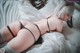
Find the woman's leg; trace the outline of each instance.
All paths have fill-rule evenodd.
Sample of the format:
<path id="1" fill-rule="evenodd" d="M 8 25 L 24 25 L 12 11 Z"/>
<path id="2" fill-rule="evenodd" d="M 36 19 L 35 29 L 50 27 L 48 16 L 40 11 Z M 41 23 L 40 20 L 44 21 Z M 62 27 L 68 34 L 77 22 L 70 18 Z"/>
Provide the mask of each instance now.
<path id="1" fill-rule="evenodd" d="M 25 26 L 27 24 L 27 21 L 23 21 L 23 20 L 22 21 L 16 21 L 16 22 L 11 23 L 10 25 L 8 25 L 8 27 L 4 27 L 0 30 L 0 43 L 7 42 L 11 40 L 12 38 L 16 37 L 17 33 L 19 32 L 20 29 L 21 29 L 21 23 Z M 14 37 L 13 37 L 13 35 L 11 34 L 11 32 L 14 34 Z M 8 27 L 11 29 L 9 30 Z M 20 22 L 22 22 L 20 23 Z M 11 30 L 11 32 L 10 31 Z M 3 41 L 4 40 L 4 41 Z"/>
<path id="2" fill-rule="evenodd" d="M 0 31 L 0 32 L 5 40 L 6 42 L 12 39 L 13 37 L 7 26 L 3 27 Z M 14 35 L 20 30 L 20 25 L 19 21 L 12 23 L 9 25 L 8 25 L 10 29 Z"/>
<path id="3" fill-rule="evenodd" d="M 8 42 L 7 46 L 3 47 L 3 50 L 4 48 L 6 52 L 9 53 L 15 53 L 12 51 L 16 50 L 14 51 L 21 52 L 27 49 L 32 45 L 34 44 L 35 40 L 37 40 L 39 38 L 40 34 L 40 33 L 37 27 L 31 23 L 29 23 L 29 25 L 28 23 L 26 27 L 25 25 L 26 28 L 19 31 L 16 37 L 14 38 L 9 42 Z M 48 29 L 47 24 L 47 20 L 45 19 L 43 20 L 42 21 L 37 23 L 37 24 L 41 31 L 41 34 L 47 33 L 46 32 Z M 26 31 L 26 29 L 27 29 L 27 30 Z M 28 29 L 29 29 L 29 30 L 28 31 Z"/>
<path id="4" fill-rule="evenodd" d="M 40 35 L 39 31 L 36 26 L 33 25 L 33 26 L 30 26 L 28 25 L 26 26 L 29 30 L 26 29 L 22 29 L 20 30 L 15 38 L 13 38 L 11 41 L 8 42 L 8 44 L 5 47 L 2 48 L 5 49 L 6 52 L 8 53 L 15 53 L 13 51 L 21 52 L 29 48 L 30 46 L 32 46 L 34 43 L 35 42 L 35 39 L 37 40 L 39 38 L 39 35 Z M 34 37 L 33 36 L 32 33 L 34 34 Z M 29 31 L 29 30 L 31 30 Z M 32 31 L 30 32 L 30 31 Z M 31 33 L 31 32 L 33 32 Z M 35 39 L 34 38 L 35 37 Z M 11 48 L 11 49 L 10 48 Z"/>
<path id="5" fill-rule="evenodd" d="M 39 29 L 34 25 L 32 23 L 30 23 L 25 26 L 26 27 L 20 30 L 15 38 L 13 38 L 11 41 L 8 42 L 7 46 L 3 47 L 3 49 L 5 49 L 5 50 L 7 53 L 15 53 L 13 51 L 21 52 L 27 49 L 34 44 L 35 41 L 38 39 L 40 35 Z M 41 34 L 45 33 L 49 29 L 46 27 L 47 25 L 45 21 L 46 21 L 46 19 L 43 20 L 44 22 L 43 23 L 40 22 L 40 23 L 37 23 L 37 24 L 41 31 Z M 9 49 L 10 47 L 11 49 Z M 30 29 L 28 30 L 28 29 Z M 45 29 L 43 30 L 43 29 Z M 45 21 L 44 21 L 45 20 Z M 12 51 L 12 52 L 11 52 Z"/>

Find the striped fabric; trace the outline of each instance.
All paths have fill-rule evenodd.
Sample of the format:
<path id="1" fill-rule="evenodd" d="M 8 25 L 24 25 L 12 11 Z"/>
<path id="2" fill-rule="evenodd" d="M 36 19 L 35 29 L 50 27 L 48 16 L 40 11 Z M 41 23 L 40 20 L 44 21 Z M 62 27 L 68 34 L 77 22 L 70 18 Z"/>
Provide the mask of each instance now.
<path id="1" fill-rule="evenodd" d="M 35 21 L 40 20 L 44 18 L 43 14 L 42 14 L 35 8 L 30 4 L 28 0 L 24 1 L 25 0 L 0 0 L 0 28 L 2 28 L 2 27 L 7 25 L 17 20 L 26 19 L 31 21 Z"/>

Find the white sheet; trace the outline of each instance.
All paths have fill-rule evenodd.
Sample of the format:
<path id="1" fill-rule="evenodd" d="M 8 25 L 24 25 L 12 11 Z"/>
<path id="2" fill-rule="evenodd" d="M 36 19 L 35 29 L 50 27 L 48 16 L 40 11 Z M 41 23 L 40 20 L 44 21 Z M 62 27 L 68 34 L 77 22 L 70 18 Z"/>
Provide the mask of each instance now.
<path id="1" fill-rule="evenodd" d="M 43 37 L 44 42 L 42 44 L 40 47 L 36 48 L 33 49 L 26 53 L 62 53 L 66 52 L 66 51 L 68 48 L 66 46 L 65 38 L 64 37 L 61 33 L 55 32 L 51 33 L 46 33 Z M 69 50 L 68 49 L 68 51 L 69 51 Z"/>
<path id="2" fill-rule="evenodd" d="M 45 16 L 43 16 L 43 14 L 42 14 L 28 2 L 28 0 L 26 0 L 26 2 L 24 2 L 24 0 L 22 1 L 22 0 L 0 0 L 0 28 L 2 28 L 3 26 L 5 26 L 11 23 L 18 20 L 21 20 L 21 19 L 26 19 L 31 21 L 37 21 L 42 19 L 45 18 Z M 26 3 L 27 2 L 27 3 Z"/>
<path id="3" fill-rule="evenodd" d="M 4 1 L 5 0 L 0 0 L 1 1 L 0 4 L 1 8 L 0 6 L 0 28 L 1 28 L 6 25 L 16 20 L 25 19 L 32 21 L 35 21 L 40 20 L 47 17 L 51 14 L 53 13 L 54 9 L 54 7 L 59 3 L 56 3 L 55 6 L 53 5 L 54 2 L 57 1 L 55 2 L 59 1 L 59 0 L 53 0 L 49 0 L 49 3 L 43 8 L 39 11 L 33 7 L 31 6 L 32 5 L 21 0 L 17 1 L 19 0 L 8 0 L 9 1 L 5 2 L 7 0 Z M 70 52 L 75 53 L 76 52 L 76 48 L 74 44 L 72 46 L 71 42 L 73 42 L 80 46 L 80 34 L 79 36 L 80 32 L 80 21 L 79 23 L 80 17 L 80 12 L 79 12 L 75 10 L 73 17 L 74 28 L 70 29 L 69 27 L 65 25 L 65 27 L 63 28 L 65 28 L 63 32 L 64 34 L 64 36 L 61 34 L 60 36 L 59 32 L 56 36 L 56 33 L 52 33 L 44 35 L 44 37 L 42 38 L 46 41 L 41 45 L 42 46 L 38 48 L 40 49 L 35 48 L 29 51 L 28 53 L 36 53 L 40 52 L 45 53 L 51 53 L 55 52 L 53 53 L 58 53 L 58 51 L 62 52 L 63 53 L 65 52 L 63 50 L 67 51 L 64 53 L 72 53 Z M 54 44 L 54 40 L 56 42 L 60 42 L 61 43 L 60 48 L 55 42 Z M 69 39 L 70 40 L 65 40 L 65 38 L 63 37 L 65 37 Z M 45 37 L 49 38 L 48 39 L 44 38 Z M 57 37 L 61 37 L 62 38 L 57 38 Z M 61 2 L 63 0 L 60 0 Z M 51 5 L 53 6 L 50 6 Z M 48 36 L 50 37 L 47 37 Z M 66 43 L 68 44 L 65 44 Z"/>
<path id="4" fill-rule="evenodd" d="M 8 24 L 14 21 L 19 19 L 19 15 L 18 11 L 19 11 L 17 7 L 18 7 L 18 1 L 14 0 L 15 1 L 11 0 L 6 1 L 8 0 L 0 0 L 0 28 L 2 28 L 2 27 L 7 25 Z"/>

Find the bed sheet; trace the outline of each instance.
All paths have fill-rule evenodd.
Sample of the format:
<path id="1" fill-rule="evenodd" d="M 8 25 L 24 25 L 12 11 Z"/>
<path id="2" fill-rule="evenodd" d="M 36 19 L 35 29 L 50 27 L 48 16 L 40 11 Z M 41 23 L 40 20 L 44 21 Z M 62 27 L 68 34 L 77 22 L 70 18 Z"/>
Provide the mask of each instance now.
<path id="1" fill-rule="evenodd" d="M 22 19 L 28 20 L 34 22 L 32 21 L 37 21 L 42 19 L 46 17 L 35 8 L 30 4 L 28 0 L 24 1 L 25 0 L 0 0 L 0 28 L 2 28 L 2 27 L 7 25 L 15 21 L 18 21 Z"/>
<path id="2" fill-rule="evenodd" d="M 53 6 L 49 6 L 53 4 L 54 0 L 49 0 L 49 4 L 48 2 L 45 7 L 39 10 L 38 10 L 31 5 L 28 1 L 29 0 L 27 0 L 27 4 L 24 0 L 0 0 L 0 7 L 1 5 L 0 10 L 0 25 L 1 23 L 0 27 L 1 29 L 4 25 L 5 26 L 11 23 L 12 22 L 16 21 L 17 20 L 25 19 L 31 21 L 37 21 L 47 17 L 51 14 L 53 13 L 54 9 L 54 7 L 59 3 L 55 3 L 59 0 L 56 0 L 56 1 Z M 80 20 L 79 22 L 80 18 L 80 12 L 76 10 L 75 11 L 73 17 L 74 28 L 71 29 L 71 28 L 66 27 L 66 24 L 64 28 L 65 28 L 63 34 L 59 33 L 55 33 L 57 32 L 53 33 L 45 34 L 43 38 L 45 42 L 43 44 L 36 48 L 37 47 L 35 47 L 27 52 L 25 53 L 39 53 L 37 52 L 42 53 L 59 53 L 57 52 L 64 53 L 76 53 L 76 48 L 77 50 L 75 43 L 79 46 L 80 46 L 80 34 L 79 36 L 80 32 Z M 65 40 L 65 37 L 69 39 L 67 40 Z M 59 46 L 57 42 L 61 43 L 60 44 Z M 51 35 L 50 36 L 50 37 L 47 36 Z M 47 43 L 49 44 L 46 44 Z"/>

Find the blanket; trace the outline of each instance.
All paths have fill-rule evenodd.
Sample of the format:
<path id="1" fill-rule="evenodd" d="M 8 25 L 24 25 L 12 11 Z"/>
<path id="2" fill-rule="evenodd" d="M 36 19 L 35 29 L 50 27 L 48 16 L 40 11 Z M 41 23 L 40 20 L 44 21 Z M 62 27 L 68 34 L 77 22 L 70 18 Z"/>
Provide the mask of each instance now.
<path id="1" fill-rule="evenodd" d="M 74 28 L 70 28 L 66 25 L 68 24 L 65 24 L 63 32 L 63 34 L 56 32 L 44 34 L 43 38 L 44 42 L 40 45 L 37 46 L 39 47 L 34 46 L 33 49 L 30 50 L 25 53 L 77 53 L 77 50 L 80 45 L 80 34 L 79 36 L 80 32 L 80 21 L 79 23 L 80 17 L 80 12 L 76 10 L 75 11 L 73 15 L 73 22 Z M 2 27 L 7 25 L 15 21 L 19 20 L 24 19 L 34 22 L 34 21 L 38 21 L 47 17 L 52 14 L 53 14 L 54 8 L 55 10 L 56 4 L 57 6 L 59 2 L 62 2 L 62 0 L 48 0 L 48 2 L 45 7 L 44 7 L 39 10 L 38 10 L 30 4 L 28 0 L 0 0 L 0 28 L 2 28 Z"/>

